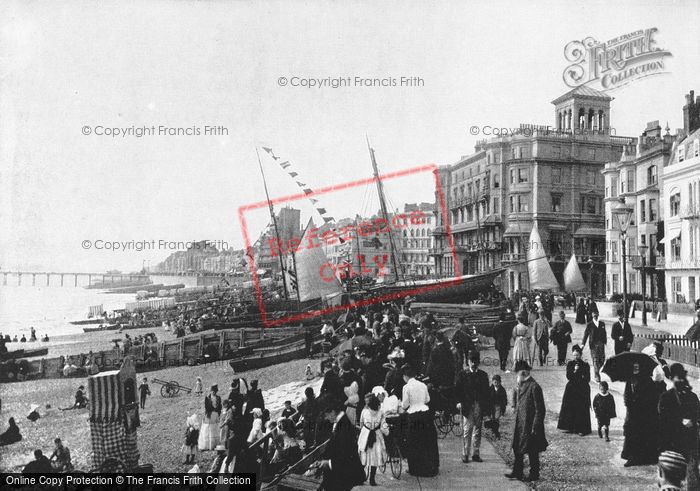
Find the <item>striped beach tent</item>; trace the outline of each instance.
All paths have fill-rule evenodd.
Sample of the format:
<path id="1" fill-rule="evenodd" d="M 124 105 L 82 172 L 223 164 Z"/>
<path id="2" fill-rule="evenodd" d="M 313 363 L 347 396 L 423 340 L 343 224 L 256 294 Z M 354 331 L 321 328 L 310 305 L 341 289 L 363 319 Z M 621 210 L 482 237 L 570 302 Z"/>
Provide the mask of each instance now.
<path id="1" fill-rule="evenodd" d="M 138 409 L 136 398 L 135 368 L 132 357 L 127 357 L 120 370 L 113 370 L 93 375 L 88 378 L 89 406 L 89 415 L 93 463 L 94 468 L 99 469 L 109 459 L 116 459 L 122 462 L 128 470 L 137 467 L 140 456 L 137 443 Z"/>

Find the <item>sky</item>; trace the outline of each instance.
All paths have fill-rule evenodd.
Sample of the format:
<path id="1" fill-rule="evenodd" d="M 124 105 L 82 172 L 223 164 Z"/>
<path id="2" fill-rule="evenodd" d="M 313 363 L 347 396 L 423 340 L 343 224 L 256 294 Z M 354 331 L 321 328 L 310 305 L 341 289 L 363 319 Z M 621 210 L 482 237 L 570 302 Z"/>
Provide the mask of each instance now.
<path id="1" fill-rule="evenodd" d="M 370 137 L 382 173 L 428 164 L 448 165 L 473 152 L 478 135 L 470 135 L 470 126 L 516 127 L 521 123 L 554 124 L 552 100 L 570 90 L 563 81 L 565 44 L 591 36 L 601 42 L 640 29 L 657 27 L 656 44 L 672 53 L 666 74 L 639 80 L 613 92 L 611 119 L 617 135 L 637 136 L 651 119 L 681 128 L 684 95 L 694 88 L 700 95 L 700 5 L 696 0 L 665 2 L 491 1 L 487 2 L 253 1 L 47 1 L 4 1 L 0 7 L 0 269 L 71 271 L 135 270 L 168 257 L 173 242 L 205 239 L 235 247 L 243 246 L 238 208 L 265 199 L 255 148 L 262 141 L 291 162 L 305 184 L 315 189 L 369 177 L 372 171 L 365 138 Z M 377 195 L 365 187 L 321 196 L 321 203 L 336 219 L 378 209 Z M 425 173 L 386 184 L 387 195 L 394 209 L 408 202 L 433 201 L 433 180 Z M 395 78 L 397 87 L 294 87 L 292 81 L 330 77 Z M 205 126 L 223 126 L 228 134 L 196 135 L 108 136 L 103 128 L 138 128 L 156 126 L 204 131 Z M 298 193 L 300 189 L 276 163 L 262 155 L 271 198 Z M 247 215 L 250 236 L 257 236 L 270 219 L 264 209 Z M 421 77 L 422 86 L 400 87 L 400 77 Z M 308 201 L 289 204 L 302 209 L 304 222 L 312 215 Z M 156 242 L 152 250 L 135 251 L 138 242 Z M 112 243 L 129 248 L 123 251 L 107 250 Z"/>

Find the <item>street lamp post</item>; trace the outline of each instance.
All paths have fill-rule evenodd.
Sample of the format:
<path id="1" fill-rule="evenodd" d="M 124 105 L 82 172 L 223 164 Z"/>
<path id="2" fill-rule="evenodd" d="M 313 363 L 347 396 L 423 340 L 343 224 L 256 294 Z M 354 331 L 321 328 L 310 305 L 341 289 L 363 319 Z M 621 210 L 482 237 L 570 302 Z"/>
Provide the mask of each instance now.
<path id="1" fill-rule="evenodd" d="M 594 297 L 593 284 L 593 272 L 594 262 L 590 255 L 587 262 L 589 266 L 589 277 L 590 297 L 592 301 Z"/>
<path id="2" fill-rule="evenodd" d="M 641 257 L 642 284 L 642 326 L 647 326 L 646 297 L 646 274 L 645 270 L 646 266 L 646 253 L 649 247 L 645 245 L 639 245 L 638 247 Z"/>
<path id="3" fill-rule="evenodd" d="M 627 230 L 630 223 L 633 210 L 631 207 L 625 206 L 623 198 L 620 205 L 613 209 L 612 213 L 617 219 L 620 232 L 622 251 L 623 302 L 623 310 L 625 322 L 628 320 L 627 295 L 626 262 L 626 250 Z"/>

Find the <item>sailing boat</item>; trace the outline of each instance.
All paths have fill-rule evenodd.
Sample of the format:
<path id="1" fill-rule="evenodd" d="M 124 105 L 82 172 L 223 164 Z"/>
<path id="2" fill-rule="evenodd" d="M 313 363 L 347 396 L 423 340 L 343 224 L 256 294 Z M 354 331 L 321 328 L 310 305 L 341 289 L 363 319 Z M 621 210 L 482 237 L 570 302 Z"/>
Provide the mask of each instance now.
<path id="1" fill-rule="evenodd" d="M 399 279 L 400 271 L 398 264 L 398 257 L 391 232 L 389 232 L 389 240 L 391 251 L 391 263 L 393 271 L 391 277 L 385 275 L 384 283 L 377 287 L 370 289 L 370 293 L 377 293 L 396 299 L 409 296 L 419 302 L 450 303 L 462 303 L 474 297 L 476 292 L 490 288 L 495 278 L 502 273 L 505 269 L 495 269 L 485 273 L 473 275 L 463 275 L 449 278 L 426 280 L 413 280 Z M 367 141 L 382 213 L 387 221 L 391 220 L 387 211 L 382 182 L 380 178 L 374 150 L 370 145 L 368 139 Z"/>
<path id="2" fill-rule="evenodd" d="M 556 279 L 547 259 L 539 232 L 536 224 L 534 224 L 530 236 L 527 253 L 527 260 L 530 290 L 559 290 L 559 285 Z"/>
<path id="3" fill-rule="evenodd" d="M 564 282 L 565 290 L 571 292 L 582 291 L 588 289 L 577 262 L 575 254 L 572 255 L 564 271 Z"/>
<path id="4" fill-rule="evenodd" d="M 293 267 L 287 267 L 288 283 L 295 292 L 300 303 L 322 299 L 326 300 L 338 296 L 344 292 L 334 270 L 329 270 L 327 275 L 320 274 L 329 263 L 328 259 L 322 247 L 304 247 L 289 256 L 294 262 Z M 301 244 L 310 243 L 307 235 L 310 230 L 315 230 L 314 221 L 310 219 L 301 239 Z"/>

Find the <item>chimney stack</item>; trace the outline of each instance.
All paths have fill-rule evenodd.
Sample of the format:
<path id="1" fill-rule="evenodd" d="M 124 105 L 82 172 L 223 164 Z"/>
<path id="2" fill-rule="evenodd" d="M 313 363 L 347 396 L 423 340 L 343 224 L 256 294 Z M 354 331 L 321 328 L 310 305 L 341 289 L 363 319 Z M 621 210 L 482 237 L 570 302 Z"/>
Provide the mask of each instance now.
<path id="1" fill-rule="evenodd" d="M 700 95 L 696 99 L 692 89 L 686 96 L 686 104 L 683 108 L 684 131 L 686 135 L 688 135 L 700 127 Z"/>

